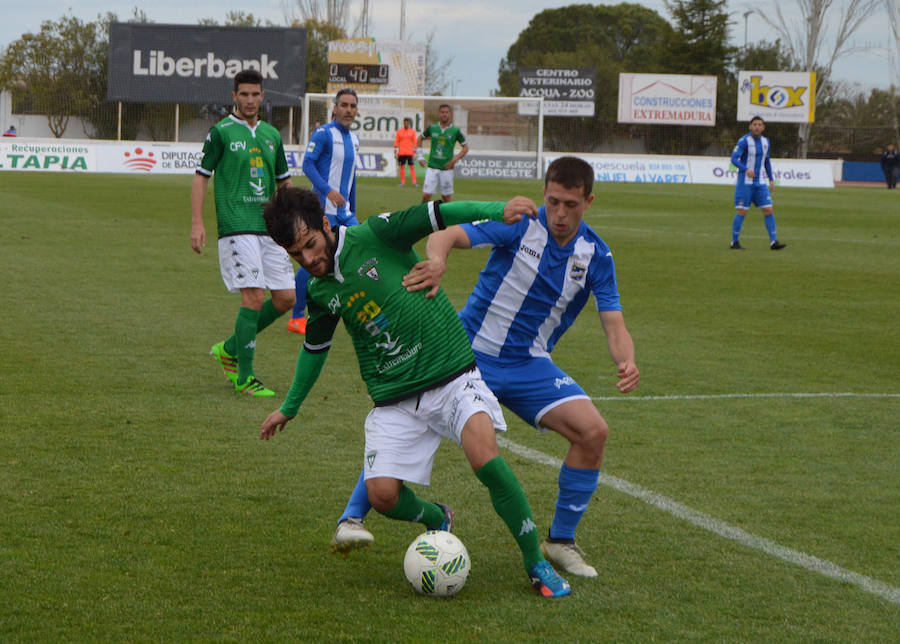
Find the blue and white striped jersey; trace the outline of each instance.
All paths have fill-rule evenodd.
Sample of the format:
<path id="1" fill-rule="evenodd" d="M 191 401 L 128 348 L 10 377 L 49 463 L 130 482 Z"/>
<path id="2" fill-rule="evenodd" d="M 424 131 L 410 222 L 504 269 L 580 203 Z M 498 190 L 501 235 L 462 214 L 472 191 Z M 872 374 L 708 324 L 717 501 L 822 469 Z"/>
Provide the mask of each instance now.
<path id="1" fill-rule="evenodd" d="M 302 171 L 312 183 L 314 189 L 319 196 L 326 215 L 335 215 L 341 224 L 347 216 L 356 213 L 356 161 L 360 144 L 358 136 L 345 128 L 335 120 L 315 130 L 310 139 L 302 164 Z M 338 190 L 348 203 L 344 207 L 338 208 L 327 199 L 327 194 L 333 189 Z"/>
<path id="2" fill-rule="evenodd" d="M 738 140 L 731 157 L 731 163 L 739 170 L 737 184 L 745 183 L 759 185 L 767 185 L 773 176 L 769 154 L 770 143 L 768 138 L 764 136 L 755 138 L 748 132 Z M 746 171 L 751 168 L 756 176 L 751 179 L 746 176 Z"/>
<path id="3" fill-rule="evenodd" d="M 583 221 L 575 237 L 564 247 L 559 246 L 548 230 L 545 207 L 540 207 L 537 219 L 525 217 L 516 225 L 491 222 L 462 225 L 473 247 L 492 247 L 490 257 L 460 316 L 475 351 L 497 357 L 547 356 L 584 306 L 590 294 L 594 294 L 598 311 L 621 310 L 612 255 L 608 245 Z"/>

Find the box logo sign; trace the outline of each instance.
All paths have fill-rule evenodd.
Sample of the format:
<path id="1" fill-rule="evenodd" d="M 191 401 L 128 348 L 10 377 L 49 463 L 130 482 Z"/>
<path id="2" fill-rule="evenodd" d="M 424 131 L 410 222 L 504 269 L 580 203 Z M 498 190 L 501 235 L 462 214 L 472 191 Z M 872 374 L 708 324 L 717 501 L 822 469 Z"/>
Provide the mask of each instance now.
<path id="1" fill-rule="evenodd" d="M 619 78 L 618 123 L 636 123 L 711 126 L 715 125 L 716 118 L 717 78 L 713 76 L 704 76 L 661 74 L 642 74 L 620 73 Z"/>
<path id="2" fill-rule="evenodd" d="M 738 121 L 748 121 L 758 115 L 768 122 L 813 123 L 815 115 L 815 92 L 816 76 L 815 72 L 784 72 L 740 71 L 738 81 Z"/>
<path id="3" fill-rule="evenodd" d="M 264 28 L 112 23 L 109 31 L 108 99 L 112 101 L 199 104 L 213 102 L 230 103 L 234 76 L 242 70 L 255 69 L 262 75 L 266 101 L 272 105 L 297 105 L 305 91 L 306 30 L 302 28 Z"/>

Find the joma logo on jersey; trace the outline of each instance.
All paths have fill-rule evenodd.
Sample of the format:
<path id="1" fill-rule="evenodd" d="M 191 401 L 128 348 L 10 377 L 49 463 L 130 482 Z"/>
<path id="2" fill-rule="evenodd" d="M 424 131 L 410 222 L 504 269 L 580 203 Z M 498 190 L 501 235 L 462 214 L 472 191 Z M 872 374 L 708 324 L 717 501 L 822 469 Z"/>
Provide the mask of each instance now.
<path id="1" fill-rule="evenodd" d="M 519 251 L 523 252 L 537 259 L 541 259 L 541 253 L 538 251 L 527 246 L 523 243 L 524 244 L 520 244 Z"/>
<path id="2" fill-rule="evenodd" d="M 740 92 L 750 92 L 750 104 L 775 109 L 784 109 L 804 105 L 803 96 L 809 87 L 764 86 L 760 84 L 761 76 L 752 76 L 749 81 L 745 81 Z"/>

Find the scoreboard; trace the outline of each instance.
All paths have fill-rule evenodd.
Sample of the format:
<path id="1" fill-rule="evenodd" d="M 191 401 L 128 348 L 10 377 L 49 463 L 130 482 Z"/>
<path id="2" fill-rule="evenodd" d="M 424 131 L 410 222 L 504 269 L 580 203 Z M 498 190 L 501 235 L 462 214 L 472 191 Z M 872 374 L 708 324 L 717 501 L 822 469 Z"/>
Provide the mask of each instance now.
<path id="1" fill-rule="evenodd" d="M 360 84 L 387 85 L 389 81 L 389 64 L 364 64 L 331 62 L 328 68 L 328 83 L 343 84 Z"/>

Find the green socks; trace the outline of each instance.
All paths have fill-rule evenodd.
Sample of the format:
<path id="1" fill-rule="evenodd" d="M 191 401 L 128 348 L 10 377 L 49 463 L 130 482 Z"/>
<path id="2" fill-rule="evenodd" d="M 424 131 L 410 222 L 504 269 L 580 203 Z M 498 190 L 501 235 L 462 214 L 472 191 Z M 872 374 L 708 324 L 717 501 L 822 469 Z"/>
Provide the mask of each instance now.
<path id="1" fill-rule="evenodd" d="M 488 488 L 493 506 L 498 515 L 503 519 L 522 552 L 526 572 L 535 564 L 545 559 L 540 551 L 538 531 L 526 496 L 518 480 L 503 458 L 498 456 L 487 463 L 476 472 L 477 478 Z M 441 508 L 435 504 L 421 499 L 407 486 L 402 485 L 397 505 L 384 515 L 393 519 L 411 522 L 420 522 L 428 526 L 438 526 L 444 521 L 444 514 Z"/>
<path id="2" fill-rule="evenodd" d="M 502 457 L 498 456 L 487 463 L 476 472 L 476 476 L 489 490 L 491 500 L 497 514 L 503 519 L 522 552 L 526 571 L 544 558 L 540 551 L 538 532 L 526 495 L 515 475 Z"/>
<path id="3" fill-rule="evenodd" d="M 284 314 L 284 312 L 278 311 L 275 307 L 270 298 L 264 302 L 259 313 L 259 317 L 256 328 L 257 334 L 263 330 Z"/>
<path id="4" fill-rule="evenodd" d="M 243 384 L 253 373 L 253 363 L 258 323 L 260 316 L 260 312 L 246 307 L 240 307 L 235 323 L 235 334 L 225 344 L 225 350 L 238 358 L 238 385 Z M 231 353 L 229 345 L 233 345 L 235 352 Z"/>
<path id="5" fill-rule="evenodd" d="M 402 484 L 398 502 L 394 508 L 383 514 L 392 519 L 411 522 L 420 522 L 428 526 L 440 526 L 444 520 L 445 516 L 443 510 L 435 504 L 421 499 L 409 488 Z"/>
<path id="6" fill-rule="evenodd" d="M 235 333 L 225 341 L 224 348 L 227 353 L 238 358 L 238 383 L 243 384 L 249 376 L 253 375 L 253 363 L 256 335 L 267 327 L 284 314 L 275 307 L 270 297 L 263 304 L 259 312 L 245 307 L 240 307 L 235 324 Z"/>

